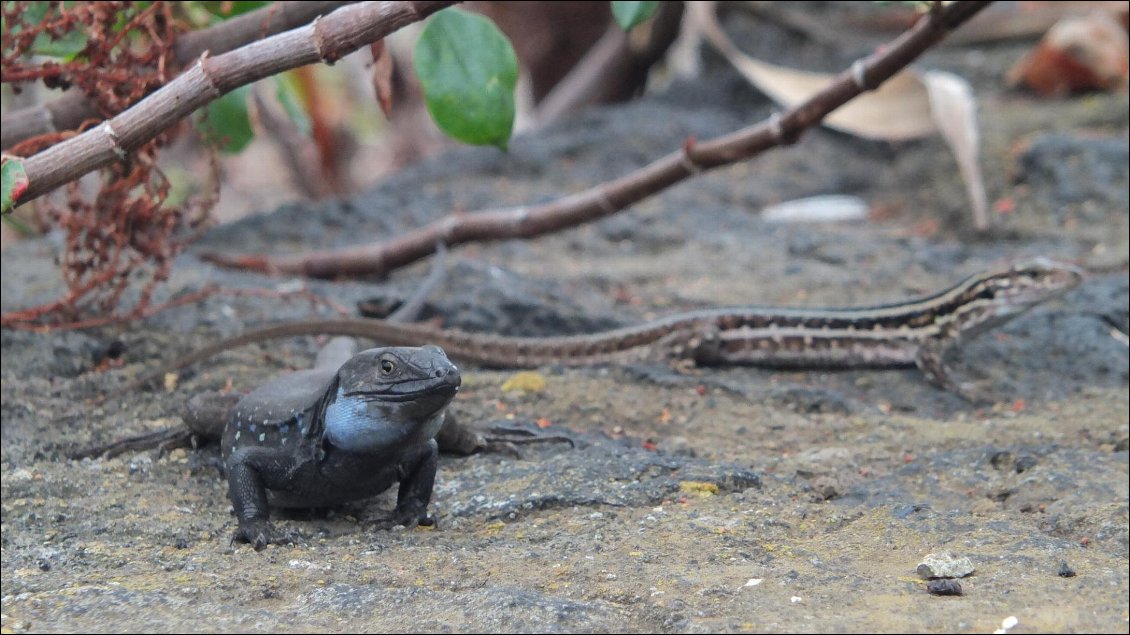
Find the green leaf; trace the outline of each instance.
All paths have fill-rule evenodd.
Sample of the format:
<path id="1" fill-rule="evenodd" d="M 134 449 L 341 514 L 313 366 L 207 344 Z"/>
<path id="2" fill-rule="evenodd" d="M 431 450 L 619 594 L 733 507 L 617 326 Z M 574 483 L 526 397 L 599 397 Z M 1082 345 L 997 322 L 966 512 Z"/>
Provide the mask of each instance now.
<path id="1" fill-rule="evenodd" d="M 482 16 L 457 9 L 446 9 L 432 16 L 422 32 L 415 48 L 414 65 L 424 93 L 427 108 L 434 121 L 447 135 L 469 144 L 492 145 L 505 149 L 512 132 L 515 113 L 514 90 L 517 80 L 517 58 L 509 41 L 490 20 Z"/>
<path id="2" fill-rule="evenodd" d="M 16 201 L 22 196 L 29 186 L 29 180 L 25 170 L 23 160 L 17 157 L 5 156 L 0 161 L 0 213 L 7 214 L 12 210 Z"/>
<path id="3" fill-rule="evenodd" d="M 58 39 L 51 40 L 44 33 L 37 36 L 32 48 L 33 53 L 45 56 L 59 58 L 65 61 L 70 61 L 87 47 L 87 36 L 79 30 L 75 30 L 67 33 Z M 81 29 L 77 25 L 76 29 Z"/>
<path id="4" fill-rule="evenodd" d="M 224 153 L 237 153 L 247 146 L 254 137 L 248 109 L 248 102 L 251 86 L 242 86 L 211 102 L 204 110 L 204 115 L 197 125 L 204 137 L 211 142 L 216 143 Z"/>
<path id="5" fill-rule="evenodd" d="M 647 20 L 655 13 L 659 5 L 659 1 L 632 1 L 614 0 L 611 4 L 613 16 L 622 29 L 627 31 Z"/>
<path id="6" fill-rule="evenodd" d="M 0 219 L 6 225 L 19 235 L 25 237 L 32 237 L 38 235 L 37 230 L 27 223 L 20 219 L 15 214 L 4 214 Z"/>
<path id="7" fill-rule="evenodd" d="M 75 30 L 67 32 L 57 39 L 51 39 L 44 32 L 37 36 L 31 50 L 36 54 L 58 58 L 67 61 L 71 60 L 85 49 L 87 45 L 87 38 L 80 25 L 75 25 Z"/>

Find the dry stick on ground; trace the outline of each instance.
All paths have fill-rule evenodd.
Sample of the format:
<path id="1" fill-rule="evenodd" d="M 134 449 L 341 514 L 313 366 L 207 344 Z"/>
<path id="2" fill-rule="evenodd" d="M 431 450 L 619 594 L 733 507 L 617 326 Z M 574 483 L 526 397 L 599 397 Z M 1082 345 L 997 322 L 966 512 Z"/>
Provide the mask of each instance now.
<path id="1" fill-rule="evenodd" d="M 451 1 L 400 1 L 364 3 L 344 7 L 318 19 L 309 25 L 257 41 L 219 56 L 203 55 L 193 67 L 162 88 L 117 116 L 95 128 L 26 159 L 23 164 L 30 184 L 16 204 L 26 203 L 89 172 L 109 164 L 139 147 L 176 122 L 233 89 L 296 67 L 319 62 L 332 63 L 348 53 L 379 39 L 408 24 L 422 20 L 436 11 L 456 3 Z"/>
<path id="2" fill-rule="evenodd" d="M 353 2 L 331 1 L 289 2 L 277 3 L 224 21 L 216 25 L 180 36 L 173 47 L 173 61 L 177 67 L 192 61 L 207 50 L 213 55 L 224 53 L 256 40 L 304 25 L 320 15 L 324 15 Z M 51 102 L 5 113 L 3 130 L 0 134 L 0 148 L 6 149 L 24 140 L 38 135 L 77 129 L 86 121 L 103 119 L 95 104 L 79 89 L 73 87 Z"/>
<path id="3" fill-rule="evenodd" d="M 206 259 L 221 265 L 274 273 L 299 274 L 324 278 L 354 275 L 383 274 L 431 254 L 438 241 L 450 246 L 468 242 L 532 237 L 604 218 L 695 174 L 752 157 L 771 147 L 794 143 L 805 130 L 817 124 L 832 111 L 867 90 L 874 89 L 991 2 L 960 2 L 942 6 L 935 2 L 931 11 L 892 43 L 836 76 L 828 86 L 810 99 L 766 121 L 705 142 L 686 141 L 683 148 L 615 180 L 542 205 L 505 209 L 495 209 L 450 216 L 384 242 L 290 256 L 203 254 Z"/>

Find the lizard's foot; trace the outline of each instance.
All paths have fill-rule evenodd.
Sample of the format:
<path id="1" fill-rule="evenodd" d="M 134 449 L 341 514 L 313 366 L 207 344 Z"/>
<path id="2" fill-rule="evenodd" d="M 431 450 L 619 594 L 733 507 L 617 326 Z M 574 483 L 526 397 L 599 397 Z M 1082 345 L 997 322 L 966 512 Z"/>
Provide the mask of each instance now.
<path id="1" fill-rule="evenodd" d="M 923 346 L 919 351 L 915 360 L 917 365 L 933 384 L 960 397 L 974 406 L 980 406 L 992 404 L 996 401 L 991 393 L 990 389 L 992 382 L 988 379 L 961 381 L 954 379 L 954 375 L 963 373 L 954 373 L 945 361 L 945 350 L 937 347 Z"/>
<path id="2" fill-rule="evenodd" d="M 265 519 L 253 519 L 251 520 L 241 521 L 231 540 L 232 544 L 243 542 L 250 544 L 257 551 L 263 550 L 268 544 L 288 545 L 299 542 L 301 536 L 295 532 L 285 531 L 280 531 L 269 521 Z"/>
<path id="3" fill-rule="evenodd" d="M 436 519 L 427 513 L 426 509 L 420 509 L 419 505 L 408 505 L 403 508 L 399 507 L 386 517 L 372 523 L 372 530 L 377 531 L 389 530 L 398 527 L 403 527 L 407 529 L 412 529 L 418 526 L 432 527 L 436 525 Z"/>
<path id="4" fill-rule="evenodd" d="M 571 448 L 576 448 L 575 443 L 572 438 L 561 434 L 548 434 L 541 430 L 533 430 L 517 425 L 505 424 L 491 426 L 476 433 L 477 441 L 476 452 L 499 453 L 509 454 L 517 458 L 522 458 L 516 446 L 537 443 L 568 443 Z"/>
<path id="5" fill-rule="evenodd" d="M 512 423 L 495 424 L 487 426 L 471 426 L 460 423 L 450 411 L 436 439 L 440 451 L 464 456 L 482 452 L 510 454 L 516 458 L 522 458 L 516 446 L 526 444 L 548 442 L 564 442 L 575 448 L 575 442 L 567 436 L 560 434 L 548 434 L 544 430 L 527 425 Z"/>
<path id="6" fill-rule="evenodd" d="M 953 386 L 950 390 L 957 395 L 974 406 L 988 406 L 998 401 L 994 396 L 990 388 L 992 383 L 986 379 L 981 381 L 972 381 L 962 382 Z"/>

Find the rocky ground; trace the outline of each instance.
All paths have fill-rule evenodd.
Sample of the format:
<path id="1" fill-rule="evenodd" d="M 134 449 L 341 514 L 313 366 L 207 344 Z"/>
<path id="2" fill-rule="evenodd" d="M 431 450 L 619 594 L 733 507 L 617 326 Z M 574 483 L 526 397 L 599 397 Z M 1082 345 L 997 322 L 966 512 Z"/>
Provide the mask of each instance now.
<path id="1" fill-rule="evenodd" d="M 321 516 L 279 520 L 304 536 L 300 544 L 256 551 L 228 544 L 234 523 L 213 447 L 78 461 L 65 459 L 68 449 L 176 423 L 184 396 L 228 382 L 244 390 L 278 372 L 308 365 L 321 340 L 299 339 L 227 353 L 185 375 L 174 395 L 146 391 L 93 407 L 87 401 L 174 354 L 261 322 L 327 312 L 296 301 L 219 297 L 120 328 L 46 334 L 2 332 L 2 631 L 849 631 L 991 631 L 1015 615 L 1015 631 L 1127 631 L 1128 589 L 1128 181 L 1127 95 L 1092 95 L 1047 102 L 1001 88 L 1001 76 L 1026 44 L 932 51 L 921 64 L 959 72 L 975 83 L 985 138 L 984 164 L 991 198 L 1013 197 L 1014 211 L 995 214 L 991 233 L 973 233 L 958 170 L 941 140 L 885 145 L 820 129 L 759 159 L 702 175 L 605 221 L 539 239 L 459 247 L 447 281 L 432 295 L 427 314 L 459 328 L 534 335 L 591 331 L 693 307 L 735 304 L 837 306 L 892 301 L 940 289 L 1002 258 L 1041 255 L 1077 262 L 1093 272 L 1080 288 L 963 347 L 959 372 L 988 385 L 998 403 L 977 408 L 928 384 L 917 371 L 789 372 L 748 368 L 705 369 L 682 375 L 661 367 L 542 369 L 543 391 L 503 391 L 512 372 L 465 369 L 465 387 L 452 408 L 464 422 L 549 423 L 576 441 L 523 448 L 520 458 L 491 454 L 443 459 L 433 504 L 440 528 L 372 533 L 365 523 L 393 504 L 390 496 Z M 292 251 L 391 235 L 454 211 L 547 200 L 627 171 L 679 146 L 686 137 L 709 138 L 764 118 L 773 106 L 715 59 L 705 76 L 628 105 L 598 111 L 513 141 L 510 152 L 461 148 L 400 173 L 369 193 L 345 201 L 291 206 L 213 231 L 202 244 L 212 249 Z M 2 302 L 5 312 L 57 294 L 51 238 L 18 244 L 3 252 Z M 765 204 L 821 193 L 853 193 L 885 211 L 868 221 L 838 224 L 772 224 L 757 215 Z M 427 270 L 426 262 L 379 281 L 307 284 L 311 290 L 342 303 L 407 297 Z M 166 291 L 170 295 L 204 286 L 294 288 L 295 281 L 219 270 L 184 255 Z M 925 555 L 945 550 L 973 561 L 960 598 L 931 596 L 914 570 Z M 786 34 L 763 27 L 742 46 L 766 59 L 816 55 Z M 122 368 L 98 373 L 95 365 L 116 342 L 124 347 Z"/>

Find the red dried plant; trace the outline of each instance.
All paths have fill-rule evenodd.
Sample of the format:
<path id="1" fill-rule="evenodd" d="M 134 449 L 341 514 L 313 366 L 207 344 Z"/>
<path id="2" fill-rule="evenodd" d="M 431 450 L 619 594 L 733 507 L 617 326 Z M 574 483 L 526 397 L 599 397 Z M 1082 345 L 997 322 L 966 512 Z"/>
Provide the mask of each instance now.
<path id="1" fill-rule="evenodd" d="M 3 326 L 60 327 L 90 323 L 83 315 L 101 314 L 100 322 L 131 319 L 147 314 L 156 285 L 167 278 L 172 262 L 203 224 L 214 197 L 183 206 L 166 205 L 170 185 L 155 164 L 158 152 L 179 129 L 173 128 L 101 172 L 102 184 L 96 194 L 86 194 L 77 182 L 69 185 L 65 202 L 44 201 L 44 220 L 59 227 L 65 234 L 65 250 L 59 262 L 69 292 L 54 302 L 0 316 Z M 81 3 L 5 2 L 1 80 L 6 83 L 41 81 L 50 88 L 78 88 L 95 104 L 103 118 L 112 117 L 166 83 L 174 72 L 172 48 L 180 27 L 173 14 L 173 3 L 108 1 Z M 31 138 L 8 150 L 13 155 L 28 156 L 82 130 L 46 134 Z M 37 56 L 38 50 L 68 42 L 77 52 L 60 57 Z M 88 120 L 83 127 L 99 123 Z M 126 293 L 136 287 L 137 295 Z"/>

